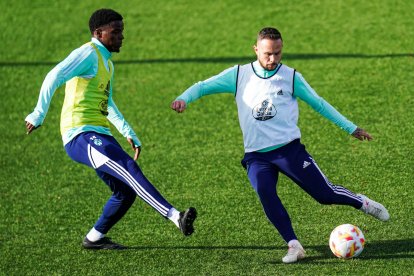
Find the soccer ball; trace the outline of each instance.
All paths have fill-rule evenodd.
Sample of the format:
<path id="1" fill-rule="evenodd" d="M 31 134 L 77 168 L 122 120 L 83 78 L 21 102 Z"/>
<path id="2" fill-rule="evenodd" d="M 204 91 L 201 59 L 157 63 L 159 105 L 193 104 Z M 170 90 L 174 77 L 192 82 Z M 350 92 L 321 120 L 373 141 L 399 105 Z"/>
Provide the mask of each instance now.
<path id="1" fill-rule="evenodd" d="M 361 254 L 364 248 L 365 243 L 365 239 L 363 233 L 358 227 L 351 224 L 344 224 L 336 227 L 332 232 L 330 236 L 329 243 L 330 248 L 334 255 L 339 258 L 348 259 L 355 257 Z"/>

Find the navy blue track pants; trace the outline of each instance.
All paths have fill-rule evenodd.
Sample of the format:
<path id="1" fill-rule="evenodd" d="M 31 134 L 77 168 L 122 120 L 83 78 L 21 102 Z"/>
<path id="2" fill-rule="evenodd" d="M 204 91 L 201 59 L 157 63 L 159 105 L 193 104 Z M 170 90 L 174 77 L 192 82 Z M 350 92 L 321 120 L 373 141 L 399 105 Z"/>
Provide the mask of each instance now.
<path id="1" fill-rule="evenodd" d="M 108 185 L 112 192 L 112 195 L 104 206 L 102 214 L 94 226 L 95 229 L 104 234 L 108 232 L 112 226 L 122 218 L 133 203 L 137 195 L 163 216 L 167 218 L 168 212 L 172 206 L 156 189 L 143 174 L 136 162 L 124 151 L 114 137 L 94 132 L 86 132 L 80 134 L 65 145 L 65 149 L 70 158 L 77 162 L 84 164 L 95 169 L 98 176 Z"/>
<path id="2" fill-rule="evenodd" d="M 362 202 L 361 198 L 345 188 L 337 185 L 333 185 L 322 172 L 309 153 L 305 150 L 305 146 L 301 144 L 299 138 L 282 147 L 272 151 L 262 153 L 258 152 L 245 153 L 242 164 L 247 170 L 248 177 L 260 200 L 266 215 L 271 222 L 279 232 L 286 242 L 297 238 L 292 227 L 291 221 L 287 212 L 277 194 L 277 184 L 279 171 L 289 177 L 306 192 L 321 204 L 333 204 L 348 205 L 358 209 L 362 207 Z"/>

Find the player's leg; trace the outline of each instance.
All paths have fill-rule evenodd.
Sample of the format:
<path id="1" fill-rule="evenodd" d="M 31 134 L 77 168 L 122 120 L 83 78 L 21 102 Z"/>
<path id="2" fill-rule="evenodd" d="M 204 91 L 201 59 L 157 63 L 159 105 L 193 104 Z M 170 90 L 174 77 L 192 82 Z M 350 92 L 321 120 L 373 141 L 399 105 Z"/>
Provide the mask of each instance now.
<path id="1" fill-rule="evenodd" d="M 387 220 L 389 216 L 387 210 L 380 204 L 372 200 L 366 199 L 362 196 L 355 194 L 349 190 L 342 186 L 332 184 L 319 167 L 315 161 L 306 150 L 304 146 L 299 142 L 287 145 L 284 149 L 284 158 L 279 160 L 277 163 L 280 170 L 300 186 L 305 191 L 321 204 L 330 204 L 347 205 L 363 211 L 372 215 L 381 220 Z M 370 206 L 375 206 L 378 213 L 368 212 L 362 202 L 367 202 L 369 201 Z"/>
<path id="2" fill-rule="evenodd" d="M 139 197 L 166 218 L 170 219 L 182 232 L 186 236 L 191 235 L 194 231 L 193 223 L 197 215 L 195 208 L 191 207 L 184 212 L 180 212 L 175 209 L 159 192 L 145 176 L 138 165 L 121 147 L 115 139 L 111 136 L 95 134 L 95 139 L 89 138 L 89 144 L 88 149 L 90 162 L 94 167 L 115 177 L 122 181 L 133 189 Z M 96 139 L 101 140 L 102 144 L 96 143 Z"/>
<path id="3" fill-rule="evenodd" d="M 156 189 L 146 178 L 134 160 L 124 151 L 112 136 L 103 135 L 92 132 L 86 132 L 79 135 L 65 146 L 66 151 L 71 158 L 76 161 L 108 174 L 128 185 L 134 192 L 163 216 L 168 218 L 176 224 L 185 235 L 189 235 L 194 231 L 193 224 L 197 214 L 195 208 L 190 208 L 183 212 L 178 212 Z"/>
<path id="4" fill-rule="evenodd" d="M 305 252 L 302 246 L 297 239 L 292 226 L 290 218 L 286 210 L 277 194 L 277 190 L 278 170 L 274 165 L 268 162 L 257 159 L 256 160 L 252 159 L 248 163 L 247 167 L 249 180 L 259 197 L 265 212 L 268 218 L 279 232 L 288 245 L 288 254 L 281 259 L 285 263 L 292 263 L 304 258 L 305 256 Z"/>
<path id="5" fill-rule="evenodd" d="M 156 189 L 145 177 L 135 161 L 124 151 L 113 137 L 92 132 L 86 132 L 77 136 L 73 142 L 72 148 L 68 152 L 69 156 L 74 160 L 92 167 L 96 170 L 109 174 L 120 180 L 132 188 L 135 192 L 140 197 L 163 216 L 166 217 L 172 206 Z M 68 149 L 68 143 L 65 148 Z"/>
<path id="6" fill-rule="evenodd" d="M 306 150 L 302 144 L 298 143 L 291 143 L 283 148 L 283 159 L 276 160 L 276 163 L 282 172 L 290 178 L 317 201 L 322 204 L 334 204 L 349 205 L 359 209 L 362 205 L 362 201 L 358 196 L 342 186 L 332 184 L 319 168 L 316 163 Z"/>
<path id="7" fill-rule="evenodd" d="M 265 212 L 266 216 L 279 232 L 283 239 L 287 242 L 296 238 L 291 222 L 290 218 L 279 197 L 278 197 L 276 188 L 278 177 L 278 172 L 274 165 L 268 162 L 257 159 L 250 159 L 247 164 L 247 173 L 251 184 L 258 196 Z"/>
<path id="8" fill-rule="evenodd" d="M 249 180 L 259 197 L 266 215 L 268 218 L 278 231 L 289 247 L 287 255 L 282 259 L 284 263 L 292 263 L 305 257 L 305 251 L 297 239 L 295 234 L 288 214 L 277 194 L 277 189 L 278 171 L 274 165 L 263 160 L 250 158 L 250 159 L 245 158 L 245 162 Z"/>
<path id="9" fill-rule="evenodd" d="M 193 223 L 197 215 L 196 209 L 192 207 L 183 212 L 177 211 L 159 192 L 145 176 L 135 161 L 117 144 L 116 148 L 114 144 L 103 151 L 103 152 L 108 158 L 107 162 L 100 167 L 101 170 L 113 175 L 127 184 L 136 192 L 138 196 L 157 211 L 163 216 L 171 220 L 181 230 L 183 234 L 187 236 L 191 235 L 194 231 Z M 91 158 L 93 160 L 94 150 L 91 146 Z"/>
<path id="10" fill-rule="evenodd" d="M 112 192 L 111 196 L 105 205 L 103 209 L 103 213 L 96 223 L 94 227 L 95 229 L 104 234 L 105 234 L 123 217 L 134 202 L 136 198 L 136 194 L 134 190 L 130 187 L 118 179 L 104 172 L 97 170 L 97 174 L 110 188 Z"/>
<path id="11" fill-rule="evenodd" d="M 83 246 L 86 248 L 95 249 L 103 249 L 103 247 L 114 249 L 121 249 L 126 248 L 123 246 L 106 240 L 102 241 L 108 231 L 123 217 L 134 202 L 136 197 L 136 194 L 133 189 L 115 177 L 99 170 L 96 170 L 98 176 L 108 185 L 112 192 L 111 196 L 103 208 L 103 211 L 100 217 L 93 227 L 89 232 L 83 242 Z"/>

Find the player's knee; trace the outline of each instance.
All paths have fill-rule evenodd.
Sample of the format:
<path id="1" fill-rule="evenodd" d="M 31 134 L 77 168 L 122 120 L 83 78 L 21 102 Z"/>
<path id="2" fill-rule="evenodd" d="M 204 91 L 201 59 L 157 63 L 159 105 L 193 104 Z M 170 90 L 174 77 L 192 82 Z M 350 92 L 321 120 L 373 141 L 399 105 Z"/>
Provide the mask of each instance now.
<path id="1" fill-rule="evenodd" d="M 268 190 L 264 185 L 257 185 L 256 190 L 256 191 L 260 198 L 266 198 L 270 197 L 271 192 L 270 194 Z"/>
<path id="2" fill-rule="evenodd" d="M 136 192 L 130 187 L 128 186 L 123 192 L 123 200 L 131 204 L 134 202 L 137 196 Z"/>
<path id="3" fill-rule="evenodd" d="M 126 184 L 120 186 L 118 186 L 116 190 L 115 189 L 113 195 L 120 201 L 121 201 L 123 205 L 132 205 L 134 202 L 136 198 L 136 193 L 131 187 Z"/>
<path id="4" fill-rule="evenodd" d="M 136 195 L 135 192 L 131 192 L 133 193 L 128 193 L 128 194 L 125 198 L 124 200 L 130 204 L 132 205 L 136 199 Z"/>
<path id="5" fill-rule="evenodd" d="M 119 198 L 120 202 L 120 205 L 125 209 L 129 209 L 133 204 L 136 198 L 136 195 L 134 194 L 127 194 L 129 195 L 123 194 L 122 197 Z"/>
<path id="6" fill-rule="evenodd" d="M 258 187 L 256 190 L 257 193 L 261 202 L 264 207 L 270 205 L 274 204 L 275 201 L 277 201 L 277 195 L 275 191 L 270 191 L 269 189 L 263 188 Z"/>
<path id="7" fill-rule="evenodd" d="M 135 200 L 135 197 L 131 198 L 128 198 L 124 204 L 126 206 L 128 206 L 128 208 L 132 206 Z"/>

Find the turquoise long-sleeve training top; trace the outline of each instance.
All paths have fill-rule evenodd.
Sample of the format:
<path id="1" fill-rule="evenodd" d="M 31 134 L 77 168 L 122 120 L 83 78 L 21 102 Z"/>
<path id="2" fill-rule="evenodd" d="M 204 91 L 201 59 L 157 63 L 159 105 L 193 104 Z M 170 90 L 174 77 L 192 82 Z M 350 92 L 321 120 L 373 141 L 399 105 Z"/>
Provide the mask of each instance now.
<path id="1" fill-rule="evenodd" d="M 296 71 L 294 78 L 294 96 L 302 100 L 312 107 L 316 111 L 342 129 L 351 134 L 356 130 L 357 126 L 342 115 L 331 105 L 316 93 L 313 88 L 309 85 L 300 73 Z M 208 79 L 194 84 L 181 94 L 176 100 L 183 100 L 188 104 L 203 96 L 208 95 L 222 93 L 231 93 L 235 95 L 237 87 L 237 83 L 238 65 L 237 65 L 225 70 L 219 74 Z M 281 64 L 278 65 L 274 70 L 268 71 L 261 66 L 257 60 L 252 64 L 257 75 L 264 78 L 267 78 L 275 74 Z M 286 144 L 283 144 L 260 150 L 260 152 L 272 150 L 280 147 Z"/>

